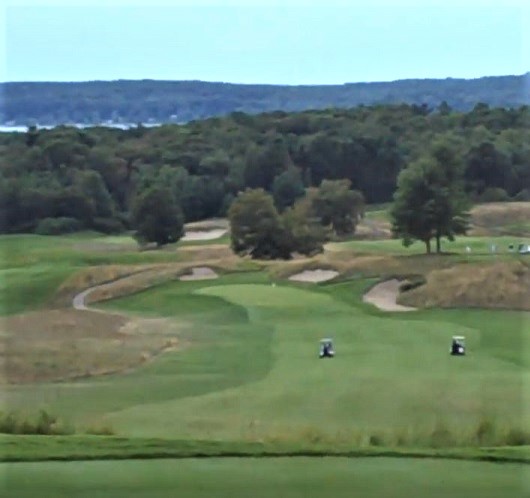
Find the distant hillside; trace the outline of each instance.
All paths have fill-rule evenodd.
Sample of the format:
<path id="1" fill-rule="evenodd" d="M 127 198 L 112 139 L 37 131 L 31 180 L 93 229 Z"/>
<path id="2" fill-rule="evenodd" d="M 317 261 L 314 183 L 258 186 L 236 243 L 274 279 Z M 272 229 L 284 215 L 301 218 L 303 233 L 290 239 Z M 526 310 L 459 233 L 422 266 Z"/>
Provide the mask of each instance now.
<path id="1" fill-rule="evenodd" d="M 189 81 L 126 80 L 62 83 L 17 82 L 0 84 L 0 92 L 3 96 L 4 105 L 0 110 L 0 123 L 12 125 L 78 123 L 94 124 L 107 122 L 146 123 L 185 122 L 239 111 L 252 114 L 277 110 L 294 111 L 335 107 L 346 108 L 362 105 L 408 103 L 437 108 L 444 100 L 455 110 L 468 111 L 480 102 L 496 107 L 515 107 L 530 103 L 530 94 L 524 88 L 530 77 L 530 73 L 519 76 L 485 77 L 471 80 L 447 78 L 442 80 L 428 79 L 401 80 L 392 82 L 354 83 L 339 85 L 307 85 L 303 86 L 251 85 Z"/>

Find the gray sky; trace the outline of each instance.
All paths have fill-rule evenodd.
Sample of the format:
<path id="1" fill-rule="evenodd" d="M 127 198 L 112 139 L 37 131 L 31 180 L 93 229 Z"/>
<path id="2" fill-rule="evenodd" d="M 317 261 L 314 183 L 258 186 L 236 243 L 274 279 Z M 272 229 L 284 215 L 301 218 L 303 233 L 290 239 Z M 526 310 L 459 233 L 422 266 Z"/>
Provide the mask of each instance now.
<path id="1" fill-rule="evenodd" d="M 243 83 L 306 84 L 335 84 L 364 81 L 386 81 L 409 78 L 479 77 L 489 75 L 522 74 L 530 69 L 528 38 L 530 17 L 525 2 L 508 0 L 445 0 L 347 1 L 275 0 L 259 1 L 205 0 L 183 1 L 149 0 L 115 0 L 53 1 L 0 0 L 0 19 L 5 29 L 0 45 L 4 56 L 0 68 L 0 81 L 73 81 L 129 79 L 199 80 Z"/>

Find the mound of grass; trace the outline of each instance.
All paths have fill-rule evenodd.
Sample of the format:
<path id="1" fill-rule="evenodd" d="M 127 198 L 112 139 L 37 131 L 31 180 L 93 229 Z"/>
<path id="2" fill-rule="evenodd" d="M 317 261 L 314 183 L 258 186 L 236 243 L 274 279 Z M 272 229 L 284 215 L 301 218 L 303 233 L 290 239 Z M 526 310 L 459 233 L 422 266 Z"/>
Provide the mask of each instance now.
<path id="1" fill-rule="evenodd" d="M 473 207 L 471 211 L 471 234 L 484 236 L 493 235 L 508 235 L 520 237 L 530 237 L 530 202 L 505 202 L 501 203 L 493 203 L 481 204 Z"/>
<path id="2" fill-rule="evenodd" d="M 466 264 L 458 265 L 448 269 L 436 270 L 428 274 L 424 285 L 408 289 L 401 289 L 408 291 L 401 294 L 398 300 L 400 304 L 417 307 L 468 307 L 530 310 L 530 268 L 522 262 L 515 261 L 511 262 L 498 262 L 492 265 L 480 264 L 470 265 Z"/>

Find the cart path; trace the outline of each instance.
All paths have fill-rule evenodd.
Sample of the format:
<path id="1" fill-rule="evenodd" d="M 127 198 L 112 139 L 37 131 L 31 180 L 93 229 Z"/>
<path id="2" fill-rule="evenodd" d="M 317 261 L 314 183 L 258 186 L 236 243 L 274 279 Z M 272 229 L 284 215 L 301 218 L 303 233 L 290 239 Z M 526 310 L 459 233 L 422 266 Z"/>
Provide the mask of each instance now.
<path id="1" fill-rule="evenodd" d="M 399 312 L 414 311 L 418 308 L 409 307 L 401 305 L 396 302 L 399 292 L 400 281 L 396 279 L 392 279 L 380 283 L 371 288 L 363 297 L 363 301 L 374 305 L 378 308 L 384 311 L 397 311 Z"/>

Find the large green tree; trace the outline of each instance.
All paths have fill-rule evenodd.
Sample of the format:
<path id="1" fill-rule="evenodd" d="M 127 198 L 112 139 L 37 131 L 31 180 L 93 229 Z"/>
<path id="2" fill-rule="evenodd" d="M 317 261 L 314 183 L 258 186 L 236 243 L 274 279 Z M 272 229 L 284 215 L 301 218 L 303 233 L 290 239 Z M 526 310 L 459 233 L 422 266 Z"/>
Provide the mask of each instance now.
<path id="1" fill-rule="evenodd" d="M 328 230 L 320 224 L 320 219 L 314 214 L 310 199 L 306 197 L 296 201 L 294 205 L 283 212 L 281 218 L 283 226 L 288 238 L 291 251 L 310 256 L 322 252 L 324 243 L 328 240 L 329 236 Z"/>
<path id="2" fill-rule="evenodd" d="M 305 191 L 300 170 L 292 165 L 275 178 L 272 187 L 273 198 L 276 206 L 280 212 L 293 205 L 297 199 L 304 196 Z"/>
<path id="3" fill-rule="evenodd" d="M 357 224 L 364 210 L 364 198 L 360 191 L 350 190 L 351 182 L 346 179 L 341 180 L 323 180 L 318 188 L 310 192 L 314 211 L 320 218 L 322 225 L 331 227 L 335 234 L 340 235 L 350 234 L 354 233 Z"/>
<path id="4" fill-rule="evenodd" d="M 247 189 L 236 197 L 229 209 L 228 216 L 230 222 L 231 240 L 232 248 L 237 255 L 249 255 L 253 258 L 262 259 L 290 258 L 290 250 L 288 238 L 282 225 L 280 217 L 274 205 L 272 196 L 262 189 Z"/>
<path id="5" fill-rule="evenodd" d="M 176 242 L 184 235 L 184 221 L 182 212 L 168 188 L 153 187 L 146 190 L 137 197 L 134 202 L 132 212 L 132 224 L 136 231 L 134 235 L 135 239 L 141 244 L 152 242 L 156 243 L 158 247 L 170 243 Z"/>
<path id="6" fill-rule="evenodd" d="M 431 240 L 436 239 L 436 252 L 441 252 L 441 238 L 446 237 L 452 241 L 456 235 L 465 233 L 467 229 L 468 212 L 469 202 L 464 192 L 463 181 L 463 166 L 453 145 L 444 140 L 433 145 L 429 155 L 414 162 L 401 172 L 398 178 L 398 188 L 394 196 L 394 202 L 391 212 L 393 231 L 395 236 L 402 238 L 404 246 L 410 246 L 416 239 L 426 244 L 426 252 L 431 253 Z"/>

